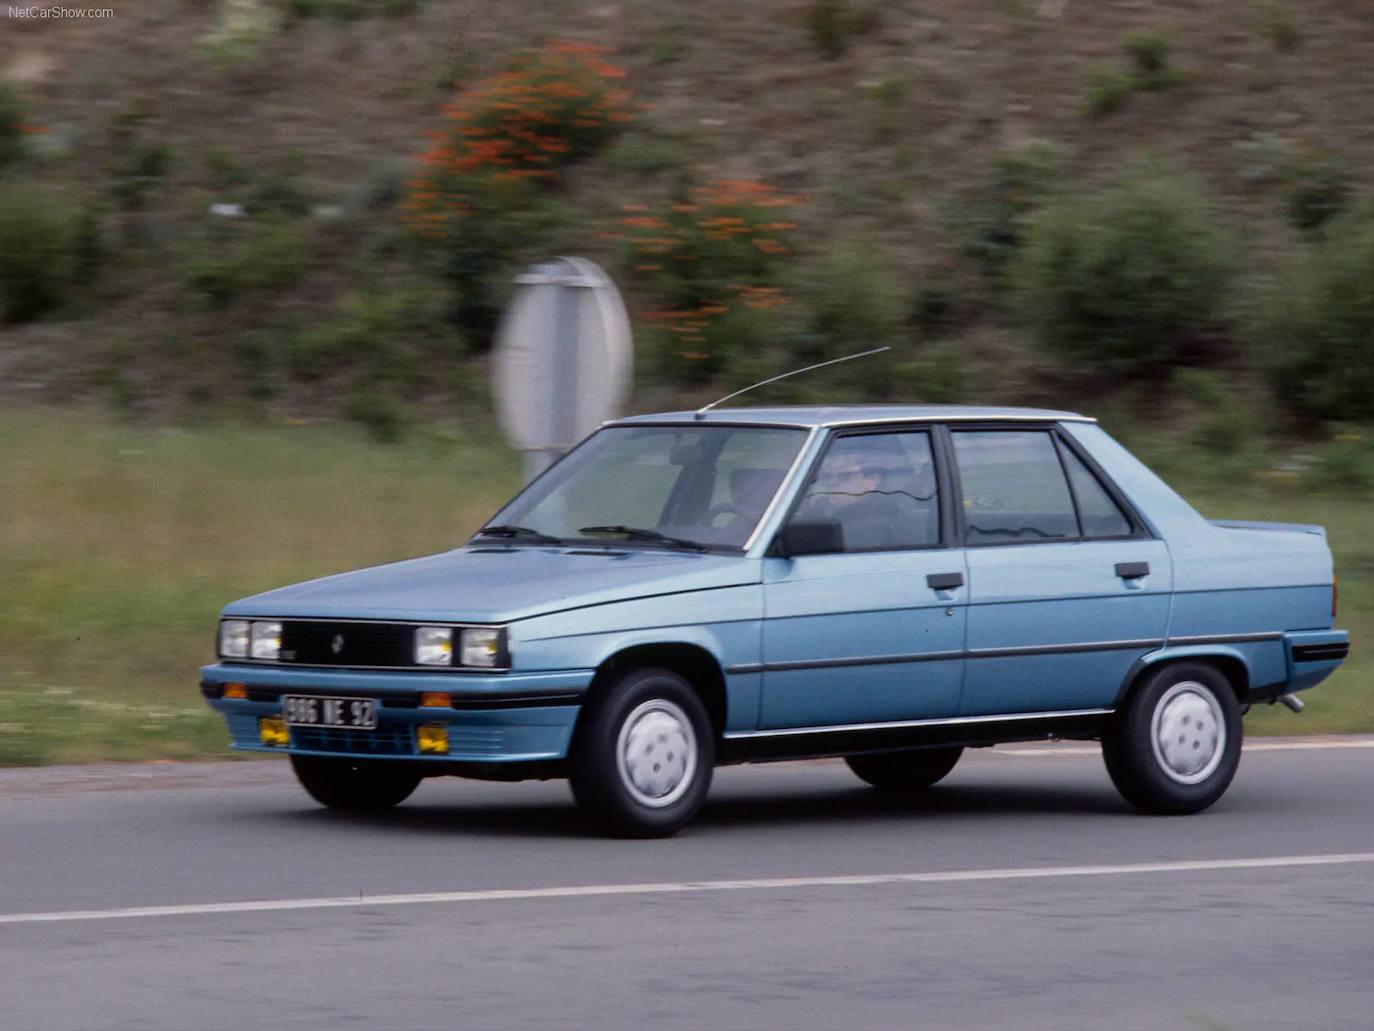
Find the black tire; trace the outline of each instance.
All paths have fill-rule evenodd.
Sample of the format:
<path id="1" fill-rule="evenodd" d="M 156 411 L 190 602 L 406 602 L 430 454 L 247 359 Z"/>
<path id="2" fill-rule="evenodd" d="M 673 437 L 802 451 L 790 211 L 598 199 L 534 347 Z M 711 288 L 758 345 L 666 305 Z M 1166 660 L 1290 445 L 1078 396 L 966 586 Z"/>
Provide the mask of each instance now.
<path id="1" fill-rule="evenodd" d="M 859 755 L 846 757 L 845 762 L 858 777 L 870 785 L 884 792 L 901 793 L 915 793 L 928 789 L 950 773 L 962 755 L 963 747 L 956 746 Z"/>
<path id="2" fill-rule="evenodd" d="M 629 671 L 597 694 L 580 716 L 573 743 L 570 768 L 570 785 L 577 803 L 593 820 L 614 835 L 628 837 L 663 837 L 673 834 L 692 819 L 706 798 L 714 767 L 714 732 L 703 702 L 684 678 L 665 669 L 646 668 Z M 661 749 L 662 762 L 655 763 L 654 749 Z"/>
<path id="3" fill-rule="evenodd" d="M 1220 799 L 1235 775 L 1241 752 L 1243 731 L 1239 703 L 1230 682 L 1212 666 L 1200 663 L 1179 663 L 1148 673 L 1133 689 L 1103 736 L 1103 757 L 1110 776 L 1119 793 L 1136 809 L 1152 814 L 1185 814 L 1201 811 Z"/>
<path id="4" fill-rule="evenodd" d="M 394 767 L 386 761 L 341 759 L 291 755 L 291 762 L 295 775 L 306 792 L 319 803 L 332 809 L 348 811 L 383 811 L 398 805 L 411 795 L 421 780 L 418 774 Z"/>

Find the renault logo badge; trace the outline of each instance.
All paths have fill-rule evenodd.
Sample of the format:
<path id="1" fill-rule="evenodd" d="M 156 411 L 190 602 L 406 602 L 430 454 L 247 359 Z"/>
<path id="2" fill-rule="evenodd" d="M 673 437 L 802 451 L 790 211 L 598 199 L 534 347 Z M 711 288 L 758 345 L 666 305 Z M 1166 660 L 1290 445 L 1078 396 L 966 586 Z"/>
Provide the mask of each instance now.
<path id="1" fill-rule="evenodd" d="M 337 634 L 333 639 L 331 646 L 331 651 L 336 655 L 340 654 L 344 647 L 345 643 L 345 637 L 341 634 Z"/>

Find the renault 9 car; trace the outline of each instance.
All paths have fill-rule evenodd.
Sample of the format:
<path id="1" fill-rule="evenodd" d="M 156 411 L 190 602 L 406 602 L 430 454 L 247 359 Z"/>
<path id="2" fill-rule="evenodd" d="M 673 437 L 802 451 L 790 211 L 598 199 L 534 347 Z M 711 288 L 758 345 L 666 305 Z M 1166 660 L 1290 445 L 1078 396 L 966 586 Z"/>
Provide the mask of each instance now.
<path id="1" fill-rule="evenodd" d="M 286 754 L 305 791 L 329 808 L 375 810 L 402 803 L 425 777 L 445 775 L 490 779 L 568 778 L 576 801 L 615 834 L 670 835 L 698 813 L 718 764 L 840 755 L 859 778 L 883 792 L 923 792 L 952 771 L 965 748 L 1050 738 L 1100 740 L 1109 777 L 1130 805 L 1150 813 L 1194 813 L 1219 799 L 1238 770 L 1244 713 L 1255 703 L 1285 701 L 1326 679 L 1348 653 L 1348 633 L 1334 628 L 1336 592 L 1330 549 L 1320 526 L 1207 520 L 1088 417 L 1063 411 L 943 407 L 747 408 L 628 417 L 605 425 L 538 477 L 456 550 L 271 590 L 227 605 L 218 626 L 218 661 L 202 670 L 202 693 L 225 718 L 234 749 Z"/>

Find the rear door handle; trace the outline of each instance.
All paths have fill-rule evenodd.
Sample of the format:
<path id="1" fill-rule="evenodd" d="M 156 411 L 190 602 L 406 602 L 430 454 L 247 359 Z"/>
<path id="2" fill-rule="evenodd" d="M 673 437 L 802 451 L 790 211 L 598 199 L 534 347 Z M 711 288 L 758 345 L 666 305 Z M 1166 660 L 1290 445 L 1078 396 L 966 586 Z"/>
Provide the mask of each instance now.
<path id="1" fill-rule="evenodd" d="M 1150 570 L 1148 562 L 1120 562 L 1115 564 L 1115 572 L 1117 576 L 1126 579 L 1140 578 L 1149 574 Z"/>
<path id="2" fill-rule="evenodd" d="M 929 588 L 936 590 L 947 590 L 964 586 L 964 577 L 962 573 L 954 572 L 952 573 L 928 574 L 926 579 Z"/>

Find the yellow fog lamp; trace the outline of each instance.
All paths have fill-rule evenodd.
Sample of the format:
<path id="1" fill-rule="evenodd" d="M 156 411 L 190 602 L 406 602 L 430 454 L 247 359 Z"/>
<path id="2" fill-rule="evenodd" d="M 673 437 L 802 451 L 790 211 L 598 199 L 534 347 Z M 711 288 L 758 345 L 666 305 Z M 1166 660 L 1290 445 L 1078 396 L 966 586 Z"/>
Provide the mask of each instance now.
<path id="1" fill-rule="evenodd" d="M 422 725 L 417 728 L 417 746 L 420 754 L 447 754 L 449 749 L 447 727 L 443 725 Z"/>
<path id="2" fill-rule="evenodd" d="M 289 730 L 283 719 L 276 717 L 263 717 L 258 720 L 260 741 L 265 745 L 275 747 L 287 747 L 290 743 Z"/>

